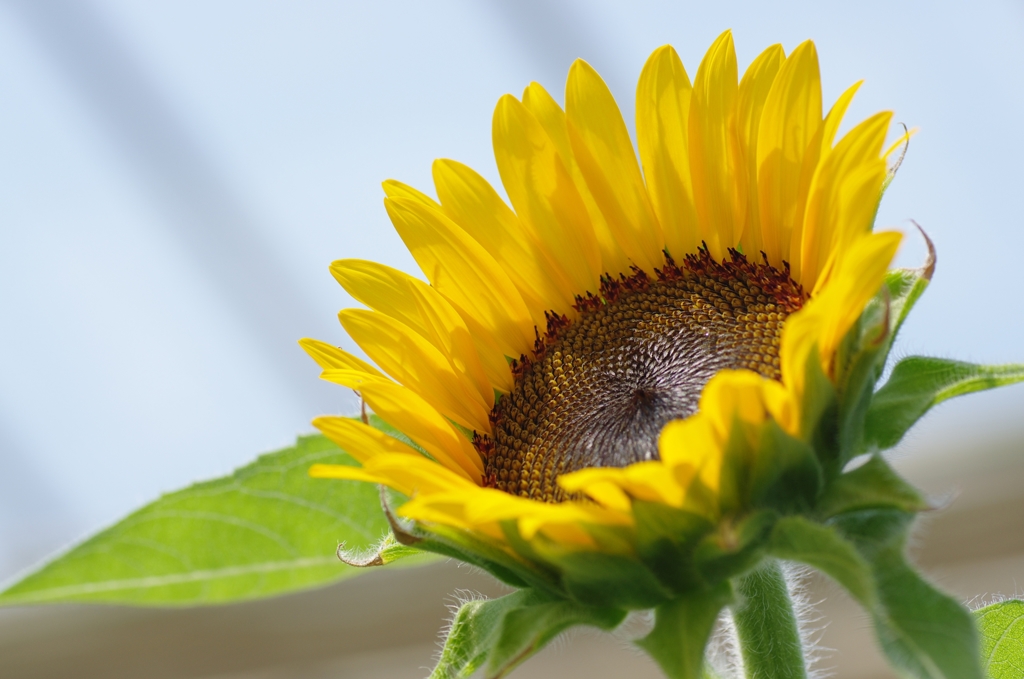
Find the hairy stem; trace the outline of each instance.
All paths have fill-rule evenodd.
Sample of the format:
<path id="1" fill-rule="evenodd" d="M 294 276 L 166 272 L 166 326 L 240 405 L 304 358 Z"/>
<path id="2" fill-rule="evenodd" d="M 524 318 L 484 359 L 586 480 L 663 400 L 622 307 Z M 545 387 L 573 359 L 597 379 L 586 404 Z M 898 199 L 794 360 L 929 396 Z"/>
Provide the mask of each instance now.
<path id="1" fill-rule="evenodd" d="M 655 625 L 650 634 L 636 643 L 656 661 L 669 679 L 713 679 L 710 669 L 704 666 L 704 654 L 708 639 L 721 610 L 732 600 L 732 589 L 727 581 L 709 589 L 694 591 L 657 607 L 655 613 Z"/>
<path id="2" fill-rule="evenodd" d="M 736 630 L 747 679 L 806 679 L 807 675 L 802 644 L 797 619 L 782 570 L 777 561 L 771 561 L 764 566 L 740 579 L 736 585 L 740 600 L 733 612 Z"/>

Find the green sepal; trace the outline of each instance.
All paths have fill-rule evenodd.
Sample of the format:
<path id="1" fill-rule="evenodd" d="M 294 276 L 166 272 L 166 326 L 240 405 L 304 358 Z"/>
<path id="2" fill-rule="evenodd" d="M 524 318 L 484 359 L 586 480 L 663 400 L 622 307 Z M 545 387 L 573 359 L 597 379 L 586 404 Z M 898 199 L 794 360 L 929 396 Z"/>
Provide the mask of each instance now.
<path id="1" fill-rule="evenodd" d="M 535 562 L 518 558 L 503 548 L 471 533 L 442 525 L 427 526 L 411 522 L 406 525 L 396 516 L 392 508 L 409 500 L 406 496 L 384 486 L 378 486 L 380 494 L 380 504 L 397 542 L 425 552 L 456 559 L 478 567 L 489 572 L 502 582 L 516 588 L 535 587 L 555 593 L 559 592 L 556 575 L 546 571 Z"/>
<path id="2" fill-rule="evenodd" d="M 527 556 L 532 561 L 546 564 L 558 580 L 558 591 L 581 604 L 629 609 L 651 608 L 670 598 L 672 593 L 644 564 L 625 552 L 620 553 L 573 549 L 550 541 L 538 535 L 531 543 L 522 539 L 514 521 L 503 522 L 503 529 L 507 539 L 516 551 Z M 614 528 L 606 527 L 602 543 L 614 542 L 607 533 L 614 533 Z M 600 531 L 601 527 L 590 526 L 589 531 Z"/>
<path id="3" fill-rule="evenodd" d="M 872 612 L 877 637 L 890 662 L 909 676 L 919 679 L 983 679 L 980 667 L 977 634 L 970 613 L 954 599 L 940 592 L 918 574 L 907 562 L 904 555 L 906 537 L 913 515 L 899 510 L 875 509 L 851 512 L 837 516 L 829 523 L 854 544 L 861 555 L 870 565 L 874 579 L 878 604 Z"/>
<path id="4" fill-rule="evenodd" d="M 611 606 L 628 609 L 645 609 L 654 607 L 670 599 L 673 593 L 656 578 L 650 570 L 631 557 L 595 552 L 572 552 L 553 559 L 562 570 L 563 587 L 574 600 L 600 606 Z"/>
<path id="5" fill-rule="evenodd" d="M 835 470 L 842 467 L 839 461 L 838 432 L 836 423 L 839 404 L 839 396 L 833 383 L 823 370 L 817 347 L 808 354 L 804 372 L 804 391 L 800 407 L 801 419 L 800 425 L 801 439 L 808 441 L 816 453 L 826 478 Z"/>
<path id="6" fill-rule="evenodd" d="M 340 561 L 350 566 L 362 568 L 385 566 L 402 560 L 414 557 L 420 559 L 429 560 L 437 558 L 427 552 L 399 541 L 393 532 L 388 532 L 378 543 L 368 550 L 356 550 L 348 549 L 346 544 L 342 543 L 338 548 L 336 553 Z"/>
<path id="7" fill-rule="evenodd" d="M 820 498 L 816 509 L 818 514 L 825 518 L 846 512 L 867 509 L 893 508 L 909 512 L 923 511 L 931 507 L 917 490 L 899 476 L 881 456 L 873 455 L 866 463 L 837 477 L 828 485 Z"/>
<path id="8" fill-rule="evenodd" d="M 886 304 L 889 329 L 887 336 L 886 359 L 888 353 L 909 314 L 928 286 L 934 273 L 936 264 L 936 251 L 932 241 L 924 230 L 915 223 L 927 247 L 927 256 L 923 266 L 916 268 L 904 268 L 888 271 L 884 280 L 883 294 L 886 298 Z M 875 304 L 880 300 L 877 296 Z"/>
<path id="9" fill-rule="evenodd" d="M 914 356 L 903 359 L 895 366 L 888 381 L 874 396 L 865 421 L 865 450 L 870 451 L 884 450 L 896 445 L 913 424 L 934 406 L 953 397 L 1024 381 L 1024 365 L 1016 364 L 996 366 L 987 366 L 936 358 Z"/>
<path id="10" fill-rule="evenodd" d="M 835 527 L 844 538 L 852 542 L 858 550 L 871 563 L 875 552 L 894 544 L 902 546 L 915 515 L 896 508 L 883 507 L 850 511 L 831 517 L 826 524 Z"/>
<path id="11" fill-rule="evenodd" d="M 922 227 L 914 222 L 925 242 L 928 253 L 924 265 L 918 268 L 908 269 L 898 269 L 888 272 L 885 279 L 885 286 L 888 292 L 890 300 L 890 344 L 894 341 L 908 315 L 929 284 L 934 273 L 936 265 L 936 250 L 932 241 Z"/>
<path id="12" fill-rule="evenodd" d="M 761 427 L 759 448 L 754 460 L 751 475 L 750 501 L 754 507 L 772 508 L 784 513 L 796 511 L 805 511 L 814 506 L 823 483 L 823 471 L 814 450 L 809 444 L 789 435 L 773 420 L 768 420 Z"/>
<path id="13" fill-rule="evenodd" d="M 691 484 L 687 492 L 687 502 L 702 506 L 717 507 L 725 515 L 742 512 L 745 507 L 751 467 L 757 452 L 748 436 L 749 425 L 745 424 L 739 417 L 735 416 L 731 425 L 730 433 L 722 454 L 722 468 L 719 477 L 719 484 L 716 489 L 708 488 L 699 477 Z"/>
<path id="14" fill-rule="evenodd" d="M 930 240 L 926 238 L 930 252 L 928 261 L 924 267 L 916 269 L 899 269 L 888 272 L 885 279 L 885 287 L 889 297 L 890 341 L 894 341 L 896 336 L 910 312 L 927 287 L 934 269 L 934 251 Z"/>
<path id="15" fill-rule="evenodd" d="M 685 592 L 701 584 L 702 580 L 694 564 L 693 549 L 698 541 L 714 529 L 714 525 L 706 518 L 697 514 L 656 502 L 633 500 L 632 508 L 636 529 L 636 548 L 639 557 L 663 584 L 677 593 Z"/>
<path id="16" fill-rule="evenodd" d="M 837 443 L 838 447 L 837 466 L 832 470 L 837 473 L 845 464 L 862 450 L 864 423 L 874 393 L 875 387 L 882 374 L 891 344 L 891 303 L 887 288 L 883 287 L 883 291 L 870 302 L 842 343 L 836 360 L 837 370 L 837 388 L 840 395 L 837 409 L 838 421 Z"/>
<path id="17" fill-rule="evenodd" d="M 881 290 L 869 303 L 854 326 L 840 345 L 836 361 L 838 390 L 841 395 L 838 410 L 838 466 L 831 471 L 838 472 L 846 462 L 864 450 L 864 424 L 877 382 L 882 375 L 891 348 L 902 325 L 910 311 L 927 287 L 934 271 L 935 253 L 931 240 L 922 232 L 930 252 L 924 266 L 916 269 L 900 269 L 888 272 Z"/>
<path id="18" fill-rule="evenodd" d="M 776 524 L 770 540 L 769 553 L 780 559 L 802 563 L 813 567 L 828 575 L 842 586 L 869 611 L 874 610 L 876 602 L 875 587 L 870 566 L 851 543 L 845 540 L 834 528 L 813 522 L 799 516 L 782 517 Z"/>
<path id="19" fill-rule="evenodd" d="M 356 461 L 322 435 L 300 437 L 294 446 L 263 456 L 223 478 L 202 482 L 162 497 L 69 550 L 0 594 L 0 605 L 68 601 L 167 606 L 210 604 L 260 598 L 323 585 L 361 572 L 341 563 L 334 553 L 339 541 L 354 550 L 370 548 L 389 530 L 374 485 L 353 481 L 328 481 L 310 478 L 307 471 L 313 463 L 356 465 Z"/>
<path id="20" fill-rule="evenodd" d="M 472 601 L 463 604 L 455 614 L 437 665 L 429 679 L 452 679 L 468 677 L 481 668 L 489 679 L 501 678 L 543 647 L 562 631 L 577 625 L 588 625 L 604 630 L 615 629 L 627 615 L 624 610 L 583 605 L 531 589 L 524 589 L 497 599 Z"/>
<path id="21" fill-rule="evenodd" d="M 500 558 L 486 558 L 492 556 L 490 548 L 485 548 L 486 557 L 465 541 L 461 540 L 456 544 L 433 536 L 423 538 L 423 542 L 417 543 L 417 548 L 442 556 L 458 560 L 486 571 L 503 583 L 516 588 L 529 587 L 534 578 L 523 577 L 522 569 L 512 565 Z"/>
<path id="22" fill-rule="evenodd" d="M 733 601 L 732 587 L 728 581 L 721 581 L 715 587 L 695 589 L 655 608 L 655 624 L 651 632 L 636 643 L 654 659 L 669 679 L 702 679 L 705 649 L 712 630 L 722 609 Z"/>
<path id="23" fill-rule="evenodd" d="M 537 561 L 520 558 L 499 547 L 465 531 L 441 525 L 432 525 L 428 527 L 418 526 L 412 532 L 419 540 L 415 547 L 459 560 L 487 571 L 503 583 L 519 588 L 531 588 L 557 595 L 561 592 L 556 573 L 544 567 Z"/>
<path id="24" fill-rule="evenodd" d="M 979 631 L 982 663 L 985 676 L 989 679 L 1019 679 L 1024 676 L 1024 600 L 1007 600 L 974 610 L 974 618 Z"/>
<path id="25" fill-rule="evenodd" d="M 776 512 L 769 510 L 757 510 L 735 522 L 725 519 L 720 521 L 716 530 L 702 539 L 694 550 L 695 567 L 705 582 L 712 585 L 750 570 L 759 563 L 765 552 L 768 538 L 778 517 Z"/>

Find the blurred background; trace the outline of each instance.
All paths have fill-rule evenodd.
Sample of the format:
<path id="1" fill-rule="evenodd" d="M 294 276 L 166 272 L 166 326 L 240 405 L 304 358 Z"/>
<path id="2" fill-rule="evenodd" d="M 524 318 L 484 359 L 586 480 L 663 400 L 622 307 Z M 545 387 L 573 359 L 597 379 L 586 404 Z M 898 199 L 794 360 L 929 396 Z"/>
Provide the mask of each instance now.
<path id="1" fill-rule="evenodd" d="M 336 322 L 336 310 L 355 304 L 327 273 L 330 260 L 364 257 L 419 274 L 382 210 L 380 181 L 393 177 L 429 191 L 431 159 L 452 156 L 498 182 L 490 148 L 490 116 L 498 97 L 536 80 L 559 96 L 571 61 L 584 57 L 605 77 L 632 128 L 634 84 L 648 53 L 664 43 L 674 44 L 692 77 L 706 48 L 724 28 L 733 28 L 741 69 L 767 45 L 780 41 L 788 52 L 807 37 L 818 43 L 826 107 L 854 80 L 867 80 L 848 114 L 846 128 L 879 109 L 895 109 L 897 120 L 921 128 L 879 214 L 878 226 L 908 230 L 911 217 L 924 226 L 939 248 L 937 277 L 904 329 L 897 354 L 923 353 L 987 363 L 1024 362 L 1024 6 L 1017 0 L 958 2 L 603 2 L 524 0 L 444 2 L 263 2 L 3 0 L 0 14 L 0 581 L 165 492 L 233 469 L 307 431 L 312 415 L 353 411 L 357 404 L 343 389 L 323 384 L 295 341 L 309 335 L 357 351 Z M 136 676 L 420 676 L 430 654 L 444 594 L 458 587 L 494 591 L 484 577 L 441 564 L 422 571 L 386 573 L 295 597 L 216 610 L 163 612 L 77 607 L 0 611 L 0 660 L 14 676 Z M 937 495 L 956 499 L 921 531 L 918 556 L 938 580 L 963 597 L 1020 594 L 1024 578 L 1024 385 L 945 404 L 930 415 L 894 456 L 903 471 Z M 832 622 L 822 638 L 841 677 L 888 677 L 872 649 L 866 620 L 824 584 L 810 583 Z M 640 658 L 586 635 L 534 660 L 520 675 L 600 676 L 614 666 L 655 677 Z M 373 591 L 391 600 L 349 633 L 344 611 L 372 609 Z M 924 248 L 911 228 L 899 262 L 913 267 L 924 259 Z"/>

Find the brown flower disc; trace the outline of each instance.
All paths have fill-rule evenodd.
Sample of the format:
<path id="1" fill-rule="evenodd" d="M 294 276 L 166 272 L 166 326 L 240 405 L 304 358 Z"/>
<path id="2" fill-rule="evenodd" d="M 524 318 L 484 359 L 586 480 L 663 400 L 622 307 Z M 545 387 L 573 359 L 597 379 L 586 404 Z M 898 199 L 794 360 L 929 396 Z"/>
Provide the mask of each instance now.
<path id="1" fill-rule="evenodd" d="M 750 369 L 770 378 L 779 379 L 779 347 L 783 323 L 804 301 L 803 290 L 787 274 L 765 264 L 751 264 L 743 255 L 731 250 L 731 259 L 718 263 L 703 249 L 678 266 L 669 259 L 653 281 L 641 270 L 615 281 L 605 278 L 599 294 L 577 299 L 577 319 L 549 314 L 547 333 L 538 338 L 533 356 L 514 362 L 515 385 L 512 392 L 502 397 L 492 410 L 493 437 L 477 435 L 473 441 L 485 460 L 485 484 L 520 496 L 552 502 L 566 500 L 566 493 L 555 483 L 559 475 L 587 467 L 617 466 L 658 458 L 657 440 L 662 427 L 671 420 L 685 418 L 696 412 L 702 388 L 721 369 Z"/>

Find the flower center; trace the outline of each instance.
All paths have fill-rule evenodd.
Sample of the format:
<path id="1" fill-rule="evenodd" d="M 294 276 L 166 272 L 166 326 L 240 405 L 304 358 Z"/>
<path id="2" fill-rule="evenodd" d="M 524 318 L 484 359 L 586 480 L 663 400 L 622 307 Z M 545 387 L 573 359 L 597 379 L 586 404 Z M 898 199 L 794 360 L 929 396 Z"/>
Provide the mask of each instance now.
<path id="1" fill-rule="evenodd" d="M 734 250 L 730 260 L 718 263 L 703 249 L 678 267 L 670 258 L 652 281 L 642 270 L 614 281 L 605 278 L 599 294 L 576 299 L 577 320 L 549 313 L 547 333 L 537 339 L 533 357 L 513 361 L 514 389 L 497 402 L 491 414 L 493 437 L 479 435 L 473 440 L 485 461 L 485 484 L 513 494 L 550 502 L 564 501 L 568 495 L 556 484 L 557 476 L 588 467 L 625 466 L 638 461 L 658 459 L 657 441 L 662 427 L 671 420 L 685 418 L 695 413 L 703 386 L 720 370 L 745 368 L 779 380 L 779 344 L 784 319 L 803 305 L 803 289 L 789 277 L 789 271 L 752 263 Z"/>

